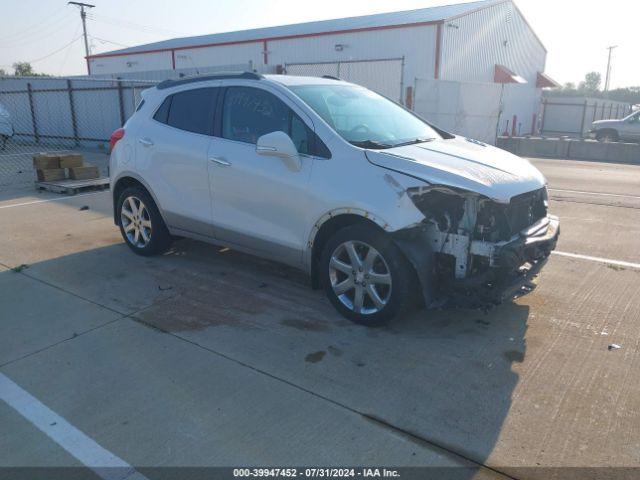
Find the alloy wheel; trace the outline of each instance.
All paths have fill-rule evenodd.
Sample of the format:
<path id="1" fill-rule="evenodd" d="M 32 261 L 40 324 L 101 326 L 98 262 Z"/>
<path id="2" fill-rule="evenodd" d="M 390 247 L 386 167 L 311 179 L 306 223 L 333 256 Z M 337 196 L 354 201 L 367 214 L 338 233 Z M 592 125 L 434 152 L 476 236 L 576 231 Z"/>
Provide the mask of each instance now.
<path id="1" fill-rule="evenodd" d="M 369 315 L 379 312 L 386 306 L 391 297 L 392 279 L 390 270 L 383 256 L 372 246 L 360 241 L 347 241 L 338 246 L 331 256 L 329 264 L 329 277 L 333 291 L 342 304 L 355 313 Z"/>
<path id="2" fill-rule="evenodd" d="M 127 238 L 131 244 L 138 248 L 143 248 L 147 246 L 151 240 L 152 228 L 151 220 L 148 209 L 140 199 L 134 196 L 129 196 L 123 201 L 121 209 L 121 221 L 123 229 Z"/>

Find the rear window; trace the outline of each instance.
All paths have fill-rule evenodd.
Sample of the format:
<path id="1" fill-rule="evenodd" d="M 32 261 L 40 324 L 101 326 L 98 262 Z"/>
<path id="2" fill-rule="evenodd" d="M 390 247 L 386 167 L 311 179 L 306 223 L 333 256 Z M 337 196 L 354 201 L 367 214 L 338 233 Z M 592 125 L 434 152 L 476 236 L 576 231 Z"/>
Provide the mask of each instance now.
<path id="1" fill-rule="evenodd" d="M 218 92 L 218 88 L 200 88 L 177 93 L 167 97 L 154 116 L 154 119 L 160 122 L 179 129 L 200 134 L 212 135 L 215 106 Z"/>

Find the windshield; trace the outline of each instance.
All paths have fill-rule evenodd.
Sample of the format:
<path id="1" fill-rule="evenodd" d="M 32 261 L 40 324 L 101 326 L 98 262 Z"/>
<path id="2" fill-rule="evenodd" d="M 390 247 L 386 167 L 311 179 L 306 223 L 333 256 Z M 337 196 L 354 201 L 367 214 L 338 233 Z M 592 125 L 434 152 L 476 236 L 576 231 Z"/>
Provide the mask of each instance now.
<path id="1" fill-rule="evenodd" d="M 636 111 L 624 118 L 625 121 L 639 121 L 640 119 L 640 111 Z"/>
<path id="2" fill-rule="evenodd" d="M 348 85 L 300 85 L 289 87 L 295 93 L 329 124 L 339 135 L 352 144 L 365 148 L 389 148 L 414 143 L 430 141 L 441 137 L 435 130 L 418 118 L 389 100 L 365 88 Z"/>

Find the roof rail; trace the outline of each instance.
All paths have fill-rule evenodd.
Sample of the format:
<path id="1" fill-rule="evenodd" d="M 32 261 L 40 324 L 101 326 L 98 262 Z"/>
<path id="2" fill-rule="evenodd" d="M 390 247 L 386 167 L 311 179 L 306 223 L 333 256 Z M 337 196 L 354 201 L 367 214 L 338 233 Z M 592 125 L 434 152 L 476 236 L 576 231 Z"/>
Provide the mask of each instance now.
<path id="1" fill-rule="evenodd" d="M 164 80 L 155 87 L 160 90 L 186 84 L 212 80 L 235 79 L 242 79 L 259 80 L 264 78 L 263 76 L 252 72 L 245 71 L 243 72 L 221 72 L 213 74 L 202 75 L 177 79 L 172 79 Z"/>
<path id="2" fill-rule="evenodd" d="M 342 79 L 338 77 L 330 75 L 323 75 L 322 78 L 335 80 L 342 81 Z"/>

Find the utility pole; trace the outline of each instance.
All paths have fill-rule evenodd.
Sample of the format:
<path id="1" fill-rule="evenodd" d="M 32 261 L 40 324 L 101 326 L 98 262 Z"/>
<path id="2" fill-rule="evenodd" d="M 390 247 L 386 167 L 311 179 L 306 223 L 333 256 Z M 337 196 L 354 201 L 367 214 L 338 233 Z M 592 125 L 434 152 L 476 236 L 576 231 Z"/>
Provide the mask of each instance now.
<path id="1" fill-rule="evenodd" d="M 609 90 L 611 74 L 611 69 L 612 51 L 619 46 L 615 45 L 606 48 L 609 50 L 607 68 L 606 73 L 606 77 L 604 89 L 604 92 L 607 92 Z"/>
<path id="2" fill-rule="evenodd" d="M 85 48 L 87 67 L 88 74 L 90 74 L 89 60 L 88 58 L 90 54 L 89 49 L 87 33 L 86 24 L 86 13 L 85 8 L 93 8 L 96 6 L 90 4 L 79 2 L 73 1 L 69 1 L 68 4 L 75 5 L 80 8 L 80 14 L 82 22 L 84 42 Z"/>

